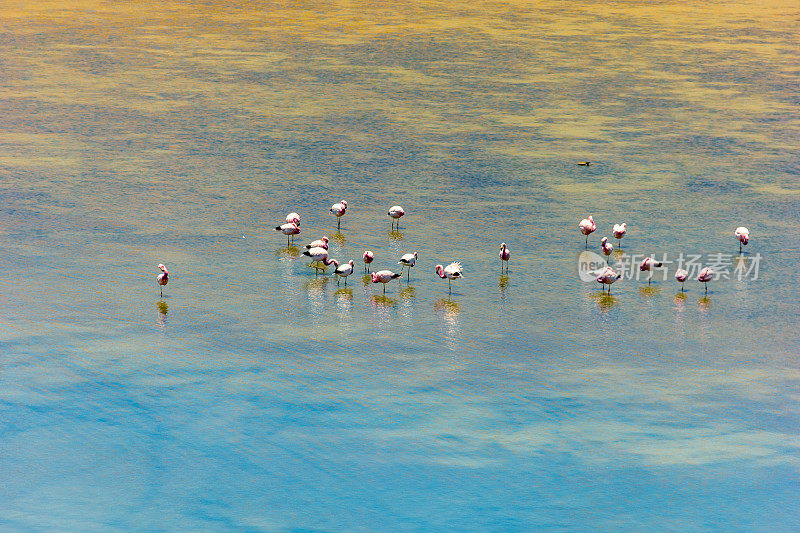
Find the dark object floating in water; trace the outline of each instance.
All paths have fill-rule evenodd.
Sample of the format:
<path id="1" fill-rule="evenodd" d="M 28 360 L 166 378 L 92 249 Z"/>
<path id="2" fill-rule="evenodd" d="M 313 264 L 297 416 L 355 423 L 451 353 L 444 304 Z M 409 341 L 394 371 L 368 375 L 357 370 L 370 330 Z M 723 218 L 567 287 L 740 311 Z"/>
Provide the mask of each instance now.
<path id="1" fill-rule="evenodd" d="M 591 164 L 591 162 L 589 161 L 585 161 L 581 162 L 578 162 L 577 165 L 584 166 L 590 166 Z"/>

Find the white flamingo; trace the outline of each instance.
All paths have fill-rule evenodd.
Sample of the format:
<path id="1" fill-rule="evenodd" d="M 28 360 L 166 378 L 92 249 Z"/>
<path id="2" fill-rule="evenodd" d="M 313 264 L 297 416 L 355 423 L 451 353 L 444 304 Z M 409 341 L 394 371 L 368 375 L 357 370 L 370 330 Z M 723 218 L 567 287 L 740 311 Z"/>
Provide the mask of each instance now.
<path id="1" fill-rule="evenodd" d="M 158 275 L 157 280 L 160 287 L 160 295 L 163 299 L 163 287 L 167 285 L 169 280 L 169 272 L 164 264 L 158 264 L 158 268 L 161 270 L 161 274 Z"/>
<path id="2" fill-rule="evenodd" d="M 294 235 L 302 233 L 299 227 L 296 223 L 292 222 L 290 223 L 286 223 L 282 225 L 275 228 L 276 231 L 280 231 L 285 235 L 287 235 L 287 247 L 290 243 L 290 235 L 292 243 Z"/>
<path id="3" fill-rule="evenodd" d="M 749 235 L 749 229 L 745 227 L 738 227 L 735 231 L 735 235 L 739 243 L 739 252 L 742 253 L 742 246 L 748 244 L 750 236 Z"/>
<path id="4" fill-rule="evenodd" d="M 329 240 L 327 236 L 323 236 L 322 238 L 317 240 L 313 241 L 305 246 L 306 249 L 309 249 L 317 247 L 328 249 L 328 244 Z"/>
<path id="5" fill-rule="evenodd" d="M 370 268 L 369 265 L 373 262 L 374 258 L 374 253 L 368 250 L 363 253 L 363 260 L 365 267 L 365 272 L 369 272 Z"/>
<path id="6" fill-rule="evenodd" d="M 334 214 L 337 218 L 337 230 L 340 226 L 341 217 L 346 213 L 347 205 L 346 201 L 342 200 L 341 202 L 335 204 L 331 207 L 330 212 Z"/>
<path id="7" fill-rule="evenodd" d="M 324 270 L 326 266 L 333 264 L 333 260 L 328 259 L 328 250 L 321 247 L 315 247 L 303 252 L 303 255 L 309 257 L 312 262 L 309 266 L 315 268 L 315 274 L 318 274 L 320 269 Z M 321 262 L 324 266 L 322 267 L 318 266 Z"/>
<path id="8" fill-rule="evenodd" d="M 375 272 L 371 274 L 372 283 L 383 283 L 383 291 L 385 294 L 386 288 L 386 284 L 392 280 L 400 277 L 402 273 L 395 273 L 389 270 L 380 270 L 382 271 Z"/>
<path id="9" fill-rule="evenodd" d="M 407 273 L 408 279 L 410 282 L 410 271 L 411 267 L 415 266 L 416 261 L 417 257 L 417 252 L 413 252 L 415 253 L 411 253 L 403 255 L 398 263 L 404 267 L 408 267 L 408 271 Z M 402 266 L 401 268 L 401 274 L 402 272 Z"/>
<path id="10" fill-rule="evenodd" d="M 593 220 L 593 218 L 591 215 L 586 219 L 581 220 L 579 224 L 579 228 L 582 234 L 586 236 L 586 248 L 588 248 L 588 236 L 596 230 L 596 225 Z"/>
<path id="11" fill-rule="evenodd" d="M 451 280 L 458 279 L 463 277 L 462 266 L 459 262 L 454 262 L 445 267 L 441 265 L 436 265 L 435 270 L 437 275 L 442 279 L 448 279 L 448 288 L 451 292 Z"/>
<path id="12" fill-rule="evenodd" d="M 503 242 L 500 247 L 499 256 L 501 260 L 501 273 L 503 269 L 503 263 L 505 263 L 505 267 L 506 273 L 508 270 L 508 262 L 510 258 L 510 251 L 507 246 L 505 242 Z"/>
<path id="13" fill-rule="evenodd" d="M 286 219 L 285 219 L 287 223 L 294 223 L 299 226 L 300 220 L 301 218 L 299 214 L 295 212 L 290 212 L 292 213 L 287 214 Z"/>
<path id="14" fill-rule="evenodd" d="M 606 266 L 599 274 L 596 279 L 598 283 L 600 283 L 603 290 L 607 284 L 608 286 L 610 295 L 611 289 L 611 285 L 616 281 L 621 278 L 621 274 L 617 274 L 610 266 Z"/>
<path id="15" fill-rule="evenodd" d="M 648 277 L 648 285 L 650 285 L 652 277 L 652 271 L 656 268 L 659 268 L 663 266 L 663 263 L 657 261 L 651 257 L 647 257 L 640 263 L 639 268 L 640 271 L 647 271 L 651 273 Z"/>
<path id="16" fill-rule="evenodd" d="M 714 273 L 709 267 L 704 267 L 700 272 L 697 278 L 699 282 L 703 282 L 705 285 L 705 293 L 707 293 L 707 283 L 713 279 Z"/>
<path id="17" fill-rule="evenodd" d="M 346 263 L 339 265 L 337 261 L 334 260 L 335 269 L 334 273 L 337 277 L 337 285 L 339 285 L 339 282 L 343 277 L 345 281 L 345 287 L 347 284 L 347 277 L 353 273 L 354 269 L 354 261 L 352 260 Z"/>
<path id="18" fill-rule="evenodd" d="M 625 236 L 626 232 L 626 222 L 621 224 L 615 224 L 613 227 L 613 231 L 614 237 L 618 239 L 618 246 L 621 250 L 621 239 Z"/>
<path id="19" fill-rule="evenodd" d="M 681 268 L 679 268 L 675 273 L 675 279 L 682 284 L 681 288 L 681 292 L 685 291 L 684 290 L 684 282 L 688 279 L 688 275 L 689 275 L 687 271 Z"/>
<path id="20" fill-rule="evenodd" d="M 394 229 L 394 224 L 397 223 L 397 228 L 399 231 L 399 219 L 405 214 L 405 210 L 401 206 L 395 205 L 390 208 L 388 212 L 388 216 L 392 217 L 392 229 Z"/>
<path id="21" fill-rule="evenodd" d="M 607 256 L 611 255 L 611 254 L 613 250 L 613 245 L 609 242 L 607 237 L 603 237 L 601 241 L 601 245 L 603 254 Z"/>

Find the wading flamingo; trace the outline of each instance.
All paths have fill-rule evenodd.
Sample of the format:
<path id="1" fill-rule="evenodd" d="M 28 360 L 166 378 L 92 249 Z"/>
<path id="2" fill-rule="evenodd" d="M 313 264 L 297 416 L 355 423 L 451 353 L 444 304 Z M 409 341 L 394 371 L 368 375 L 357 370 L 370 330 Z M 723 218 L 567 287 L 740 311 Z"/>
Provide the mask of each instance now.
<path id="1" fill-rule="evenodd" d="M 451 280 L 461 278 L 463 277 L 462 270 L 462 266 L 459 262 L 454 262 L 445 267 L 441 265 L 436 265 L 435 269 L 436 273 L 440 278 L 448 280 L 448 288 L 451 292 Z"/>
<path id="2" fill-rule="evenodd" d="M 397 228 L 399 231 L 399 219 L 405 214 L 405 210 L 400 206 L 396 205 L 391 207 L 388 212 L 388 216 L 392 217 L 392 229 L 394 229 L 394 224 L 397 223 Z"/>
<path id="3" fill-rule="evenodd" d="M 410 280 L 410 271 L 411 267 L 415 266 L 416 261 L 417 257 L 417 252 L 413 252 L 415 253 L 411 253 L 403 255 L 398 263 L 402 265 L 401 270 L 402 274 L 402 267 L 408 267 L 408 271 L 407 274 L 409 282 Z"/>
<path id="4" fill-rule="evenodd" d="M 613 250 L 613 245 L 609 242 L 607 237 L 603 237 L 601 241 L 601 246 L 603 254 L 607 256 L 611 255 L 611 254 Z"/>
<path id="5" fill-rule="evenodd" d="M 748 244 L 749 240 L 749 229 L 745 227 L 738 227 L 735 231 L 735 235 L 739 243 L 739 252 L 742 253 L 742 246 Z"/>
<path id="6" fill-rule="evenodd" d="M 299 227 L 296 223 L 292 222 L 293 223 L 287 223 L 276 227 L 275 230 L 281 232 L 287 236 L 287 247 L 290 243 L 290 235 L 292 244 L 293 242 L 293 236 L 302 232 Z"/>
<path id="7" fill-rule="evenodd" d="M 352 260 L 346 263 L 339 265 L 337 261 L 334 260 L 335 269 L 334 273 L 337 277 L 337 285 L 339 285 L 339 282 L 343 277 L 345 282 L 345 287 L 347 284 L 347 277 L 353 273 L 354 269 L 354 261 Z"/>
<path id="8" fill-rule="evenodd" d="M 306 249 L 310 249 L 316 247 L 318 247 L 328 249 L 328 244 L 329 240 L 327 236 L 323 236 L 321 239 L 313 241 L 305 246 Z"/>
<path id="9" fill-rule="evenodd" d="M 299 226 L 300 220 L 301 218 L 299 214 L 295 212 L 290 212 L 292 213 L 287 214 L 286 219 L 285 219 L 287 223 L 294 223 Z"/>
<path id="10" fill-rule="evenodd" d="M 507 247 L 506 243 L 504 241 L 501 245 L 499 255 L 501 262 L 501 273 L 503 269 L 503 263 L 505 263 L 505 267 L 506 273 L 508 270 L 508 262 L 510 258 L 510 251 Z"/>
<path id="11" fill-rule="evenodd" d="M 160 287 L 160 295 L 163 299 L 163 287 L 167 285 L 169 280 L 169 272 L 164 264 L 158 264 L 158 268 L 163 272 L 157 276 L 157 281 Z"/>
<path id="12" fill-rule="evenodd" d="M 652 273 L 653 269 L 662 267 L 663 263 L 657 261 L 651 257 L 647 257 L 640 263 L 639 268 L 640 271 L 647 271 L 651 273 L 648 277 L 648 285 L 650 285 L 652 277 Z"/>
<path id="13" fill-rule="evenodd" d="M 389 270 L 380 270 L 382 271 L 375 272 L 371 274 L 372 283 L 383 283 L 383 291 L 385 294 L 386 288 L 386 284 L 392 280 L 400 277 L 402 273 L 395 273 Z"/>
<path id="14" fill-rule="evenodd" d="M 681 292 L 684 292 L 684 283 L 688 277 L 688 273 L 686 270 L 679 268 L 675 273 L 675 279 L 682 284 L 681 287 Z"/>
<path id="15" fill-rule="evenodd" d="M 618 239 L 618 246 L 621 250 L 621 239 L 625 236 L 626 232 L 626 222 L 621 224 L 615 224 L 613 227 L 613 231 L 614 237 Z"/>
<path id="16" fill-rule="evenodd" d="M 374 258 L 374 253 L 368 250 L 363 253 L 363 260 L 365 267 L 365 272 L 369 272 L 371 270 L 370 269 L 369 265 L 373 262 Z"/>
<path id="17" fill-rule="evenodd" d="M 334 263 L 334 261 L 328 258 L 328 250 L 321 247 L 315 247 L 303 252 L 303 255 L 310 257 L 312 261 L 308 266 L 315 268 L 315 274 L 318 274 L 320 269 L 325 270 L 325 267 Z M 324 264 L 321 268 L 320 263 Z"/>
<path id="18" fill-rule="evenodd" d="M 341 202 L 335 204 L 331 207 L 330 212 L 334 214 L 337 218 L 337 230 L 340 226 L 341 217 L 346 213 L 347 205 L 346 201 L 342 200 Z"/>
<path id="19" fill-rule="evenodd" d="M 588 248 L 588 236 L 596 230 L 596 225 L 593 220 L 593 216 L 589 216 L 587 219 L 583 219 L 579 224 L 579 228 L 582 234 L 586 236 L 586 248 Z"/>
<path id="20" fill-rule="evenodd" d="M 705 284 L 705 293 L 707 293 L 707 283 L 713 279 L 714 273 L 709 267 L 704 267 L 700 272 L 697 279 Z"/>
<path id="21" fill-rule="evenodd" d="M 616 281 L 622 277 L 622 275 L 617 273 L 610 267 L 606 266 L 599 274 L 596 279 L 598 283 L 600 283 L 603 290 L 607 284 L 608 286 L 610 295 L 611 289 L 611 285 Z"/>

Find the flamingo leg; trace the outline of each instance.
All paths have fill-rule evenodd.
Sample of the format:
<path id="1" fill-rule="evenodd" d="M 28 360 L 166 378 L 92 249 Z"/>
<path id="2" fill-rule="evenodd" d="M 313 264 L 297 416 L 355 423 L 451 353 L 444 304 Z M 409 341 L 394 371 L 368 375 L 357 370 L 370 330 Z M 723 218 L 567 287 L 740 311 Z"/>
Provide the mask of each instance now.
<path id="1" fill-rule="evenodd" d="M 386 285 L 384 282 L 383 287 L 383 292 L 385 295 L 386 289 Z"/>
<path id="2" fill-rule="evenodd" d="M 160 297 L 163 298 L 163 289 L 160 288 Z"/>
<path id="3" fill-rule="evenodd" d="M 585 246 L 588 250 L 588 234 L 586 237 Z"/>

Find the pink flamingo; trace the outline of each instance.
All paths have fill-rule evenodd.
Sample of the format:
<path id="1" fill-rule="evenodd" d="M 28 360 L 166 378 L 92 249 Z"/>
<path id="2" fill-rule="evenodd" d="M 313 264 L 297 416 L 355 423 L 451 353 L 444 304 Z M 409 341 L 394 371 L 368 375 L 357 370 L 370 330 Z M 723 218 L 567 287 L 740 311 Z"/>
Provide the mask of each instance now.
<path id="1" fill-rule="evenodd" d="M 507 247 L 506 242 L 502 242 L 500 249 L 499 256 L 501 260 L 501 273 L 503 269 L 503 263 L 505 263 L 505 267 L 506 273 L 508 270 L 508 262 L 510 258 L 510 251 Z"/>
<path id="2" fill-rule="evenodd" d="M 463 277 L 462 266 L 459 262 L 454 262 L 445 267 L 441 265 L 436 265 L 435 270 L 437 275 L 442 279 L 447 279 L 449 292 L 451 291 L 451 279 L 458 279 Z"/>
<path id="3" fill-rule="evenodd" d="M 603 254 L 607 256 L 611 255 L 611 254 L 613 250 L 613 245 L 609 242 L 607 237 L 603 237 L 601 241 L 601 246 Z"/>
<path id="4" fill-rule="evenodd" d="M 354 261 L 352 260 L 340 266 L 337 261 L 333 260 L 335 267 L 334 273 L 337 277 L 337 285 L 339 285 L 339 282 L 343 277 L 345 281 L 345 287 L 347 284 L 347 277 L 353 273 L 354 269 Z"/>
<path id="5" fill-rule="evenodd" d="M 160 287 L 160 295 L 163 299 L 163 287 L 167 285 L 169 280 L 169 272 L 164 264 L 158 264 L 158 268 L 163 272 L 157 276 L 157 281 Z"/>
<path id="6" fill-rule="evenodd" d="M 621 278 L 621 274 L 617 274 L 611 267 L 606 266 L 600 273 L 596 279 L 598 283 L 600 283 L 602 288 L 604 289 L 605 285 L 609 285 L 609 295 L 611 291 L 611 285 L 616 281 Z"/>
<path id="7" fill-rule="evenodd" d="M 310 257 L 313 262 L 308 266 L 315 268 L 315 274 L 318 274 L 320 269 L 324 270 L 329 265 L 333 264 L 334 260 L 329 260 L 328 255 L 328 250 L 320 247 L 315 247 L 303 252 L 303 255 Z M 324 266 L 320 267 L 321 262 Z"/>
<path id="8" fill-rule="evenodd" d="M 299 227 L 296 223 L 292 222 L 275 227 L 275 230 L 281 232 L 287 236 L 287 246 L 291 245 L 290 244 L 290 235 L 292 244 L 293 242 L 293 236 L 302 232 Z"/>
<path id="9" fill-rule="evenodd" d="M 310 249 L 316 247 L 325 248 L 327 251 L 328 247 L 328 244 L 329 240 L 327 236 L 323 236 L 321 239 L 313 241 L 305 246 L 306 249 Z"/>
<path id="10" fill-rule="evenodd" d="M 650 257 L 647 257 L 640 263 L 639 268 L 640 271 L 647 271 L 651 273 L 648 277 L 648 286 L 651 282 L 652 276 L 652 272 L 654 268 L 659 268 L 663 266 L 663 262 L 658 262 L 654 259 Z"/>
<path id="11" fill-rule="evenodd" d="M 742 245 L 747 245 L 749 241 L 749 229 L 745 227 L 738 227 L 735 231 L 735 235 L 739 243 L 739 252 L 742 253 Z"/>
<path id="12" fill-rule="evenodd" d="M 299 226 L 300 220 L 301 218 L 299 214 L 295 212 L 290 212 L 292 213 L 287 214 L 286 219 L 285 219 L 287 223 L 294 223 Z"/>
<path id="13" fill-rule="evenodd" d="M 395 222 L 397 223 L 397 228 L 399 231 L 399 219 L 405 214 L 405 210 L 400 206 L 396 205 L 391 207 L 388 212 L 388 216 L 392 217 L 392 227 L 393 231 Z"/>
<path id="14" fill-rule="evenodd" d="M 395 273 L 389 270 L 380 270 L 382 271 L 375 272 L 371 274 L 372 283 L 383 283 L 383 291 L 385 294 L 386 288 L 386 284 L 392 280 L 400 277 L 402 273 Z"/>
<path id="15" fill-rule="evenodd" d="M 705 293 L 707 293 L 707 283 L 713 279 L 714 273 L 709 267 L 704 267 L 700 272 L 697 279 L 705 284 Z"/>
<path id="16" fill-rule="evenodd" d="M 347 205 L 346 201 L 343 200 L 339 203 L 335 204 L 331 207 L 330 212 L 337 216 L 337 230 L 340 226 L 341 217 L 346 213 Z"/>
<path id="17" fill-rule="evenodd" d="M 374 258 L 374 253 L 368 250 L 363 253 L 363 261 L 365 265 L 365 272 L 369 272 L 370 268 L 369 265 L 373 262 Z"/>
<path id="18" fill-rule="evenodd" d="M 408 267 L 408 271 L 407 274 L 409 282 L 410 280 L 410 271 L 411 267 L 415 266 L 417 258 L 417 252 L 413 252 L 415 253 L 411 253 L 403 255 L 398 263 L 402 265 L 401 269 L 404 267 Z"/>
<path id="19" fill-rule="evenodd" d="M 579 224 L 579 228 L 582 234 L 586 236 L 586 248 L 588 248 L 588 236 L 596 230 L 596 225 L 593 220 L 593 216 L 589 216 L 587 219 L 583 219 Z"/>
<path id="20" fill-rule="evenodd" d="M 688 277 L 688 273 L 686 270 L 679 268 L 675 273 L 675 279 L 682 284 L 681 288 L 681 292 L 684 292 L 684 283 Z"/>
<path id="21" fill-rule="evenodd" d="M 621 224 L 615 224 L 613 227 L 613 231 L 614 237 L 618 239 L 618 246 L 621 250 L 621 239 L 625 236 L 626 232 L 626 222 Z"/>

